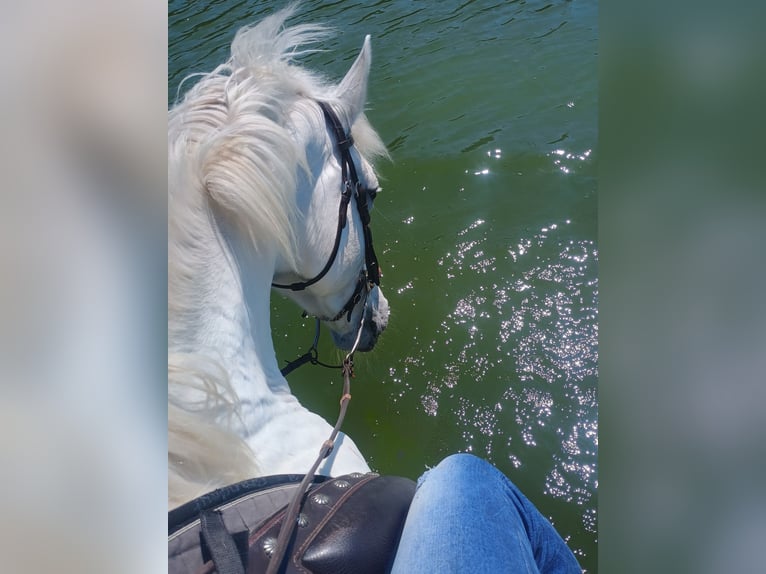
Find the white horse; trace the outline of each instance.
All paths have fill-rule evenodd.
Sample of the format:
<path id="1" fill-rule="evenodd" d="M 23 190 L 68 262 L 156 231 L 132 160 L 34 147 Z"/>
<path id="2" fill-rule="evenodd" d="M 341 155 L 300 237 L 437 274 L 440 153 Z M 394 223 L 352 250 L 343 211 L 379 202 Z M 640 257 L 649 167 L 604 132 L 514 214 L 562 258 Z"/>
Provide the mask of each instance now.
<path id="1" fill-rule="evenodd" d="M 213 489 L 255 476 L 286 473 L 305 474 L 331 430 L 330 424 L 301 405 L 280 373 L 271 337 L 269 303 L 272 282 L 292 283 L 316 276 L 326 264 L 336 237 L 342 176 L 338 145 L 318 102 L 326 102 L 356 143 L 350 152 L 362 187 L 376 190 L 378 183 L 371 161 L 387 152 L 364 115 L 371 51 L 368 35 L 359 55 L 340 84 L 334 85 L 296 65 L 295 58 L 307 51 L 304 47 L 327 36 L 321 26 L 307 25 L 284 28 L 291 8 L 239 31 L 233 41 L 231 58 L 211 73 L 204 75 L 169 113 L 168 427 L 169 503 L 171 508 Z M 388 322 L 388 303 L 377 286 L 333 321 L 358 288 L 360 273 L 365 267 L 365 245 L 357 201 L 352 198 L 336 258 L 324 277 L 304 290 L 286 293 L 310 314 L 326 319 L 338 347 L 350 350 L 362 325 L 358 349 L 370 350 Z M 319 467 L 319 473 L 332 476 L 353 472 L 369 472 L 369 466 L 353 442 L 341 434 L 332 455 Z"/>

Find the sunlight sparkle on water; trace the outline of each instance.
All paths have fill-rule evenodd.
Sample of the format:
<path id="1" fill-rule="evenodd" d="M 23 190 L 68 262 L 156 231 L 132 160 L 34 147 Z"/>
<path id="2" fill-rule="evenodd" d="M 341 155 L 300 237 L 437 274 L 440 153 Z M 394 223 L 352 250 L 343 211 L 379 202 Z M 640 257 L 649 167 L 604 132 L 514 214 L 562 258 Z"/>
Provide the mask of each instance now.
<path id="1" fill-rule="evenodd" d="M 554 163 L 562 172 L 567 174 L 571 173 L 571 165 L 565 165 L 564 162 L 568 162 L 571 160 L 586 161 L 589 157 L 592 151 L 589 149 L 580 154 L 571 153 L 563 149 L 557 149 L 552 151 L 549 155 L 558 156 L 558 159 L 554 159 Z"/>
<path id="2" fill-rule="evenodd" d="M 458 236 L 462 236 L 469 232 L 470 231 L 477 228 L 485 223 L 485 220 L 481 219 L 477 219 L 477 220 L 470 224 L 467 228 L 462 230 L 458 232 Z"/>
<path id="3" fill-rule="evenodd" d="M 446 277 L 475 274 L 469 288 L 448 293 L 450 305 L 438 326 L 438 335 L 418 357 L 427 382 L 419 390 L 419 408 L 427 417 L 451 417 L 457 421 L 463 449 L 488 458 L 504 455 L 513 467 L 525 467 L 534 456 L 529 449 L 553 449 L 543 480 L 545 495 L 580 507 L 585 528 L 595 528 L 596 518 L 592 500 L 598 489 L 598 444 L 597 391 L 594 382 L 598 374 L 598 278 L 595 267 L 599 257 L 594 241 L 571 239 L 567 229 L 573 220 L 562 219 L 540 225 L 533 232 L 509 238 L 505 246 L 505 256 L 496 257 L 491 249 L 490 230 L 485 219 L 476 219 L 458 232 L 458 238 L 436 260 Z M 411 377 L 406 360 L 391 375 L 393 400 L 412 390 L 404 383 Z M 434 365 L 428 358 L 438 346 L 446 348 L 451 359 Z M 480 380 L 487 395 L 483 400 L 471 397 L 468 386 Z M 501 267 L 501 262 L 514 260 L 515 264 Z M 566 152 L 554 157 L 566 161 Z"/>

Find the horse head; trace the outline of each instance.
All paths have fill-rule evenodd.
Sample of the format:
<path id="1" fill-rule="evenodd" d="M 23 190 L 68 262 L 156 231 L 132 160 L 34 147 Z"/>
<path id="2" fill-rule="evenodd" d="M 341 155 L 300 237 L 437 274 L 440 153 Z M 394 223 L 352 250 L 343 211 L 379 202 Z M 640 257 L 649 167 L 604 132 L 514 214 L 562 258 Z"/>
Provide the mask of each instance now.
<path id="1" fill-rule="evenodd" d="M 321 101 L 308 97 L 295 103 L 291 115 L 292 132 L 300 147 L 305 149 L 305 160 L 298 176 L 297 200 L 299 225 L 294 226 L 296 249 L 292 262 L 283 257 L 277 262 L 274 286 L 302 307 L 308 315 L 316 316 L 329 327 L 336 345 L 342 349 L 371 350 L 388 323 L 389 311 L 388 303 L 379 286 L 379 273 L 373 248 L 369 214 L 380 186 L 370 159 L 386 153 L 383 144 L 367 122 L 364 111 L 371 58 L 370 40 L 368 35 L 357 58 L 341 82 Z"/>

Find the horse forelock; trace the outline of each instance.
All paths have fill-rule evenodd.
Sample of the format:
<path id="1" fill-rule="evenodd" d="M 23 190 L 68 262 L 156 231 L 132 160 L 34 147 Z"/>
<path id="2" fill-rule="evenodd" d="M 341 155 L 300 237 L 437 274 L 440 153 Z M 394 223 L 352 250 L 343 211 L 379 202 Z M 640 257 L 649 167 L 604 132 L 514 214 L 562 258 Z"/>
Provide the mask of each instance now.
<path id="1" fill-rule="evenodd" d="M 171 217 L 178 215 L 186 208 L 199 204 L 200 195 L 236 228 L 251 239 L 257 251 L 273 244 L 283 256 L 289 259 L 293 248 L 291 221 L 295 207 L 296 169 L 302 162 L 302 153 L 282 123 L 284 101 L 275 94 L 276 90 L 266 90 L 271 81 L 256 82 L 238 73 L 228 76 L 209 76 L 202 79 L 169 114 L 169 191 L 172 202 Z"/>
<path id="2" fill-rule="evenodd" d="M 370 123 L 366 116 L 363 113 L 356 121 L 351 129 L 355 144 L 361 155 L 374 164 L 377 158 L 391 159 L 385 145 L 377 132 Z"/>
<path id="3" fill-rule="evenodd" d="M 288 262 L 294 263 L 295 235 L 295 198 L 298 169 L 307 169 L 304 149 L 294 139 L 289 116 L 298 101 L 306 99 L 337 100 L 336 87 L 329 84 L 324 78 L 297 65 L 295 59 L 318 50 L 310 46 L 328 37 L 331 30 L 321 25 L 307 24 L 285 27 L 285 22 L 295 11 L 294 4 L 253 25 L 241 28 L 233 39 L 230 59 L 208 74 L 203 74 L 178 105 L 169 112 L 169 186 L 173 202 L 181 202 L 175 206 L 182 210 L 184 193 L 197 191 L 206 194 L 223 213 L 231 217 L 233 223 L 251 238 L 257 250 L 262 239 L 275 243 L 281 256 Z M 370 161 L 387 154 L 385 146 L 363 113 L 354 123 L 352 130 L 359 152 Z"/>
<path id="4" fill-rule="evenodd" d="M 231 52 L 231 62 L 234 67 L 269 69 L 277 69 L 282 66 L 291 64 L 294 60 L 308 54 L 319 51 L 319 49 L 309 47 L 327 38 L 332 33 L 328 27 L 318 24 L 303 24 L 287 27 L 284 22 L 296 12 L 296 4 L 294 3 L 284 9 L 265 18 L 256 24 L 244 26 L 238 30 L 232 43 Z"/>
<path id="5" fill-rule="evenodd" d="M 230 59 L 210 73 L 201 75 L 199 80 L 169 113 L 169 182 L 172 199 L 178 209 L 183 209 L 185 194 L 196 191 L 207 194 L 217 208 L 252 239 L 258 250 L 264 240 L 275 243 L 282 257 L 289 261 L 293 258 L 294 239 L 293 232 L 297 170 L 305 166 L 305 152 L 294 139 L 287 114 L 297 100 L 307 97 L 317 97 L 328 89 L 321 78 L 294 64 L 294 59 L 312 50 L 305 47 L 327 36 L 327 29 L 316 25 L 302 25 L 286 28 L 283 23 L 295 9 L 290 6 L 253 26 L 240 29 L 233 40 Z"/>

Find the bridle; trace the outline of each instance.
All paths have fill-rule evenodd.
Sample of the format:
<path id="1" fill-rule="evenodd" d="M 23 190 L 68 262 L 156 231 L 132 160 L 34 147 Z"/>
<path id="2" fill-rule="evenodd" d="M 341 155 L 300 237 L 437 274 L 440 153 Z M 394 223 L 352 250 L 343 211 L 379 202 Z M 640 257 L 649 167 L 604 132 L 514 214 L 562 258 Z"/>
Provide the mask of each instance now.
<path id="1" fill-rule="evenodd" d="M 350 131 L 346 133 L 338 117 L 326 102 L 318 101 L 327 122 L 333 133 L 340 158 L 341 174 L 341 194 L 336 235 L 332 251 L 323 269 L 311 279 L 288 284 L 272 283 L 273 288 L 301 291 L 320 281 L 330 270 L 338 254 L 343 230 L 346 226 L 348 206 L 353 196 L 356 200 L 356 204 L 363 230 L 365 259 L 365 267 L 361 272 L 352 295 L 340 311 L 332 317 L 322 319 L 329 322 L 337 321 L 345 315 L 349 323 L 354 308 L 369 292 L 376 285 L 380 285 L 380 274 L 377 258 L 373 247 L 372 234 L 369 226 L 370 220 L 368 198 L 373 201 L 378 191 L 378 189 L 368 189 L 361 185 L 350 150 L 354 143 Z"/>

